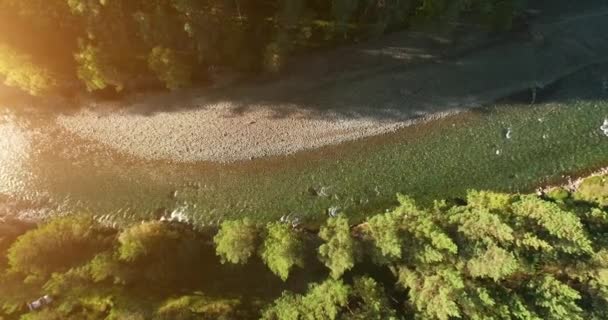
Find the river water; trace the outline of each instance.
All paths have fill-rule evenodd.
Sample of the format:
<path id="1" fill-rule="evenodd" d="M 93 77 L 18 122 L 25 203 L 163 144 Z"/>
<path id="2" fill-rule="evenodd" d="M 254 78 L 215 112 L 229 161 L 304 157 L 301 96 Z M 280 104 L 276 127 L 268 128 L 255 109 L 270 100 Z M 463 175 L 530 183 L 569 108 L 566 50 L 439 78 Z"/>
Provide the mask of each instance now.
<path id="1" fill-rule="evenodd" d="M 223 219 L 247 216 L 263 221 L 274 220 L 286 215 L 315 223 L 331 211 L 344 211 L 356 219 L 391 206 L 398 192 L 409 194 L 424 202 L 437 198 L 463 197 L 468 188 L 529 192 L 539 185 L 564 180 L 566 176 L 608 165 L 608 138 L 598 129 L 608 115 L 608 101 L 601 81 L 608 73 L 605 66 L 591 68 L 565 80 L 549 90 L 541 103 L 529 105 L 526 94 L 514 101 L 507 101 L 443 119 L 406 128 L 395 133 L 291 155 L 226 164 L 202 163 L 185 164 L 144 160 L 121 154 L 95 142 L 83 140 L 64 131 L 55 122 L 59 109 L 7 106 L 0 109 L 0 194 L 44 208 L 43 213 L 89 212 L 118 223 L 129 223 L 144 219 L 158 218 L 171 212 L 180 213 L 198 225 L 215 224 Z M 512 129 L 512 138 L 505 138 L 505 129 Z"/>

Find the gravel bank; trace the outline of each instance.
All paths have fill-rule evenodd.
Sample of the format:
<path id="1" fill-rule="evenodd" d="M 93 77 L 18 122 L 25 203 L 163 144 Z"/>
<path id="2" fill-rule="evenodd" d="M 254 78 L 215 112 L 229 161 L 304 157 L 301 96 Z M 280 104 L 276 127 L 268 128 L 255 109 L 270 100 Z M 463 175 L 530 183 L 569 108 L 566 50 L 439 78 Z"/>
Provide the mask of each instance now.
<path id="1" fill-rule="evenodd" d="M 137 98 L 119 111 L 105 112 L 103 106 L 92 106 L 76 114 L 58 116 L 57 123 L 66 130 L 83 138 L 99 142 L 119 151 L 141 158 L 179 162 L 213 161 L 228 162 L 292 153 L 393 131 L 420 121 L 427 121 L 479 106 L 521 91 L 542 88 L 585 67 L 605 61 L 608 43 L 608 10 L 602 4 L 595 10 L 580 12 L 547 20 L 542 19 L 531 28 L 529 37 L 515 39 L 483 49 L 475 50 L 463 56 L 444 59 L 447 45 L 425 48 L 425 40 L 420 47 L 406 45 L 418 38 L 399 40 L 401 47 L 388 46 L 380 41 L 370 48 L 362 47 L 352 48 L 358 52 L 357 64 L 343 72 L 303 72 L 268 83 L 243 85 L 206 92 L 189 91 Z M 320 64 L 310 63 L 311 70 Z M 424 59 L 410 58 L 423 55 Z M 388 40 L 396 41 L 394 36 Z"/>
<path id="2" fill-rule="evenodd" d="M 290 154 L 300 151 L 390 132 L 421 120 L 410 120 L 407 116 L 398 114 L 390 119 L 383 120 L 366 117 L 346 117 L 337 113 L 327 112 L 320 114 L 292 107 L 289 116 L 277 117 L 276 111 L 261 106 L 242 114 L 238 114 L 235 107 L 228 104 L 222 104 L 200 109 L 177 112 L 161 112 L 150 115 L 138 115 L 126 110 L 104 115 L 91 111 L 85 111 L 75 116 L 62 116 L 58 118 L 59 124 L 84 138 L 99 141 L 119 151 L 146 159 L 165 160 L 180 162 L 213 161 L 218 162 L 229 162 L 271 156 Z M 458 111 L 453 110 L 426 116 L 424 120 L 441 117 Z"/>

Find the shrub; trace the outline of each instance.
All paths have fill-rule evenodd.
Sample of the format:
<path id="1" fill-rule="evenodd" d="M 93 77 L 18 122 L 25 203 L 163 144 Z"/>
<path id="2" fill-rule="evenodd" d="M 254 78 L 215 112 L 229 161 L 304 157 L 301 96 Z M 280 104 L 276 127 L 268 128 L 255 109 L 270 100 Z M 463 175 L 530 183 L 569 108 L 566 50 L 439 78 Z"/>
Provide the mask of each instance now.
<path id="1" fill-rule="evenodd" d="M 593 176 L 595 177 L 588 178 L 583 181 L 575 192 L 574 191 L 573 198 L 576 200 L 585 201 L 596 204 L 603 207 L 608 207 L 608 176 Z"/>

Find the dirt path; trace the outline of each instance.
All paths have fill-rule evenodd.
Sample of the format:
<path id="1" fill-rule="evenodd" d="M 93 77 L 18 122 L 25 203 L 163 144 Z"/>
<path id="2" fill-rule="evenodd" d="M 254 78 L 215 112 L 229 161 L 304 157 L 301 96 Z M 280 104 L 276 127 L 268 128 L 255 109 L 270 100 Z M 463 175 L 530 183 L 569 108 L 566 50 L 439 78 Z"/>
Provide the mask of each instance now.
<path id="1" fill-rule="evenodd" d="M 61 115 L 56 122 L 70 132 L 84 138 L 100 142 L 112 148 L 137 157 L 182 162 L 209 161 L 228 162 L 274 155 L 281 155 L 389 132 L 420 121 L 427 121 L 482 105 L 523 90 L 543 87 L 584 67 L 607 60 L 608 54 L 608 9 L 602 3 L 566 15 L 542 16 L 531 28 L 529 34 L 463 55 L 467 48 L 482 47 L 490 40 L 481 34 L 472 36 L 458 35 L 449 40 L 433 34 L 401 33 L 364 45 L 340 49 L 325 56 L 314 57 L 280 80 L 207 91 L 189 91 L 135 98 L 129 106 L 118 112 L 105 112 L 106 108 L 96 106 L 74 115 Z M 340 55 L 345 62 L 340 64 Z"/>

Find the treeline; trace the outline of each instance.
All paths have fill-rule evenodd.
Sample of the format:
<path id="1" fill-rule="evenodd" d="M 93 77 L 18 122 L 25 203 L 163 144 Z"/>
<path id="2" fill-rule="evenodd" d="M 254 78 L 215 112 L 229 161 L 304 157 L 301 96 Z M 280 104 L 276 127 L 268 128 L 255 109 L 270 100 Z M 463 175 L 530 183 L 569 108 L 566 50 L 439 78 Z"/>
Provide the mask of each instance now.
<path id="1" fill-rule="evenodd" d="M 218 68 L 243 71 L 279 71 L 288 57 L 296 52 L 374 37 L 391 30 L 402 29 L 417 21 L 424 20 L 440 23 L 467 13 L 467 19 L 483 23 L 493 29 L 509 29 L 513 18 L 526 0 L 248 0 L 159 0 L 155 1 L 135 0 L 0 0 L 0 76 L 6 84 L 20 88 L 34 95 L 56 90 L 73 91 L 85 87 L 88 91 L 132 89 L 136 86 L 153 86 L 157 83 L 171 89 L 187 86 L 194 82 L 209 81 L 209 68 Z"/>
<path id="2" fill-rule="evenodd" d="M 138 224 L 122 230 L 108 228 L 87 217 L 73 216 L 58 218 L 20 236 L 6 249 L 0 285 L 0 319 L 262 319 L 268 320 L 327 319 L 538 319 L 608 319 L 608 211 L 604 203 L 595 200 L 608 194 L 602 179 L 584 186 L 583 192 L 572 195 L 562 188 L 542 197 L 534 195 L 515 195 L 470 191 L 464 205 L 438 201 L 430 208 L 420 208 L 410 197 L 398 196 L 399 206 L 387 212 L 370 217 L 362 224 L 351 226 L 346 216 L 331 216 L 318 231 L 303 230 L 283 222 L 256 223 L 249 219 L 224 222 L 215 234 L 177 223 L 155 221 Z M 24 303 L 48 294 L 54 301 L 37 311 L 28 312 Z"/>

